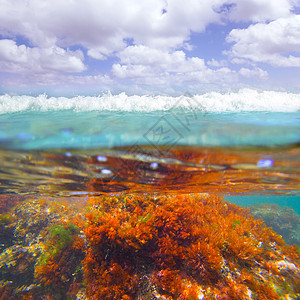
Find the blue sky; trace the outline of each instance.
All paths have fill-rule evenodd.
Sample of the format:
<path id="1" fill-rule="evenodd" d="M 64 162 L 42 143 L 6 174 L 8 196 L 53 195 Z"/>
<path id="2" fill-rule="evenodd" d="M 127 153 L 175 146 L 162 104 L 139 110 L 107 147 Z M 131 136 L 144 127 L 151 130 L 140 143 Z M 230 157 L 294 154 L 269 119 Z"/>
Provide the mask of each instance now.
<path id="1" fill-rule="evenodd" d="M 116 93 L 124 91 L 130 94 L 160 93 L 175 94 L 187 92 L 198 93 L 215 90 L 219 91 L 236 90 L 244 87 L 261 89 L 291 91 L 299 92 L 300 66 L 300 0 L 204 0 L 138 0 L 65 0 L 41 1 L 33 0 L 0 0 L 0 93 L 15 93 L 82 94 L 95 94 L 109 91 Z"/>

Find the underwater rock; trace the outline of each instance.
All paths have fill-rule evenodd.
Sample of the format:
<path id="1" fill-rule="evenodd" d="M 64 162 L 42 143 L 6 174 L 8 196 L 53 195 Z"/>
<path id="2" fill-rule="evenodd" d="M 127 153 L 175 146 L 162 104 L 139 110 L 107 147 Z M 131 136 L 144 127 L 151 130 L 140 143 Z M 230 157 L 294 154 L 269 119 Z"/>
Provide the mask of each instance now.
<path id="1" fill-rule="evenodd" d="M 23 196 L 16 195 L 12 194 L 9 194 L 5 195 L 1 194 L 0 201 L 0 214 L 6 214 L 11 211 L 13 207 L 14 207 L 19 203 L 25 200 L 26 198 Z"/>
<path id="2" fill-rule="evenodd" d="M 300 271 L 296 266 L 295 264 L 289 262 L 284 260 L 281 260 L 274 263 L 277 268 L 278 269 L 280 273 L 285 274 L 287 273 L 294 274 L 298 277 L 299 277 Z"/>
<path id="3" fill-rule="evenodd" d="M 84 243 L 79 235 L 79 229 L 70 222 L 68 218 L 74 218 L 74 212 L 66 202 L 56 201 L 58 202 L 46 201 L 43 199 L 31 199 L 33 200 L 20 203 L 10 212 L 10 218 L 1 218 L 0 226 L 9 226 L 9 233 L 6 234 L 6 239 L 11 241 L 0 254 L 0 299 L 25 299 L 23 296 L 27 299 L 45 299 L 42 297 L 51 297 L 48 299 L 66 299 L 69 291 L 70 300 L 82 286 L 78 282 L 82 282 L 82 273 L 81 268 L 82 252 L 84 248 Z M 49 294 L 49 283 L 53 277 L 58 284 Z M 56 267 L 53 266 L 54 257 L 56 260 Z M 1 298 L 2 293 L 5 297 Z M 63 289 L 60 284 L 64 285 Z M 68 247 L 72 244 L 72 248 Z"/>
<path id="4" fill-rule="evenodd" d="M 14 227 L 12 223 L 12 217 L 8 214 L 0 214 L 0 253 L 6 248 L 12 245 L 13 243 L 13 235 Z"/>
<path id="5" fill-rule="evenodd" d="M 260 221 L 253 218 L 247 210 L 223 201 L 221 198 L 208 194 L 155 196 L 137 194 L 120 196 L 91 198 L 89 202 L 89 210 L 85 232 L 88 245 L 85 258 L 83 262 L 86 288 L 88 299 L 121 299 L 125 300 L 146 299 L 266 299 L 300 299 L 300 281 L 298 269 L 300 264 L 300 255 L 295 248 L 286 246 L 283 240 Z"/>
<path id="6" fill-rule="evenodd" d="M 282 238 L 276 234 L 261 221 L 256 219 L 245 209 L 225 201 L 220 197 L 207 194 L 126 194 L 120 194 L 113 196 L 90 197 L 87 204 L 82 202 L 79 210 L 70 203 L 59 200 L 34 199 L 18 204 L 10 213 L 11 218 L 3 218 L 5 226 L 10 225 L 11 245 L 7 245 L 0 255 L 0 299 L 60 299 L 83 300 L 91 299 L 120 300 L 181 300 L 230 299 L 242 300 L 251 299 L 300 299 L 300 254 L 296 247 L 286 245 Z"/>
<path id="7" fill-rule="evenodd" d="M 255 218 L 263 220 L 267 226 L 272 228 L 276 233 L 282 236 L 286 243 L 291 245 L 295 244 L 300 247 L 300 218 L 298 214 L 290 207 L 283 207 L 275 204 L 265 203 L 261 203 L 259 204 L 255 204 L 250 207 L 251 213 Z"/>
<path id="8" fill-rule="evenodd" d="M 16 220 L 16 223 L 14 233 L 14 237 L 18 244 L 26 246 L 37 243 L 42 230 L 44 230 L 48 225 L 51 219 L 53 220 L 57 216 L 50 214 L 44 201 L 33 200 L 25 202 L 20 205 L 16 206 L 13 211 L 13 215 Z"/>
<path id="9" fill-rule="evenodd" d="M 19 246 L 12 246 L 5 249 L 0 255 L 0 281 L 10 281 L 15 283 L 19 286 L 28 285 L 32 283 L 33 279 L 33 273 L 34 269 L 35 261 L 33 254 L 30 249 Z"/>

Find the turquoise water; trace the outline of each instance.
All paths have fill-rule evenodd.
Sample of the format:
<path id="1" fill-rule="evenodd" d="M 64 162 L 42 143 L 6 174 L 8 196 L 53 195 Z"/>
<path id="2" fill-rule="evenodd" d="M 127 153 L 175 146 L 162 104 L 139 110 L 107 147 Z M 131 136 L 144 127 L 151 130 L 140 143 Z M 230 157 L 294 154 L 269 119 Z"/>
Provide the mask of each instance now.
<path id="1" fill-rule="evenodd" d="M 64 182 L 60 188 L 71 192 L 77 191 L 88 192 L 86 185 L 81 185 L 89 176 L 104 179 L 117 177 L 117 181 L 156 182 L 155 176 L 165 176 L 165 167 L 161 170 L 160 165 L 176 169 L 178 165 L 182 166 L 182 177 L 186 176 L 192 167 L 199 172 L 206 170 L 225 170 L 228 182 L 235 183 L 229 170 L 253 171 L 252 175 L 236 179 L 241 184 L 251 186 L 251 176 L 255 176 L 254 191 L 270 193 L 287 193 L 291 187 L 293 194 L 299 193 L 299 158 L 300 126 L 300 98 L 298 94 L 248 90 L 242 90 L 236 93 L 221 94 L 215 93 L 175 97 L 163 96 L 149 96 L 105 95 L 94 97 L 55 98 L 42 95 L 36 97 L 0 95 L 0 146 L 2 161 L 2 176 L 2 189 L 9 190 L 9 186 L 19 186 L 21 177 L 35 174 L 29 186 L 42 186 L 52 178 L 51 169 L 43 178 L 36 175 L 46 173 L 40 169 L 46 156 L 53 171 L 63 166 L 66 173 L 85 173 L 72 183 L 73 188 L 69 190 Z M 155 166 L 156 173 L 144 173 L 148 166 L 143 166 L 140 178 L 132 179 L 129 171 L 133 162 L 150 164 L 150 170 Z M 89 161 L 101 165 L 96 167 L 106 170 L 100 176 Z M 173 189 L 175 184 L 170 178 L 166 186 Z M 119 167 L 117 159 L 127 162 Z M 136 147 L 149 147 L 145 151 Z M 188 182 L 187 187 L 195 188 Z M 50 157 L 51 152 L 56 158 Z"/>
<path id="2" fill-rule="evenodd" d="M 1 148 L 19 149 L 57 149 L 62 148 L 85 149 L 100 147 L 108 148 L 135 144 L 182 145 L 215 146 L 256 145 L 265 146 L 294 144 L 299 142 L 300 136 L 300 95 L 291 93 L 244 89 L 234 93 L 218 93 L 214 92 L 196 95 L 186 95 L 174 97 L 164 95 L 154 96 L 147 95 L 141 96 L 136 95 L 128 96 L 124 93 L 117 95 L 106 94 L 93 97 L 78 96 L 73 98 L 59 97 L 49 97 L 45 95 L 33 96 L 16 96 L 4 95 L 0 96 L 0 142 Z"/>
<path id="3" fill-rule="evenodd" d="M 276 204 L 280 206 L 293 207 L 293 208 L 300 216 L 300 196 L 292 195 L 294 196 L 279 196 L 269 195 L 265 195 L 263 196 L 230 196 L 226 197 L 226 201 L 227 200 L 238 205 L 239 205 L 247 207 L 254 204 L 265 203 L 271 203 Z"/>
<path id="4" fill-rule="evenodd" d="M 183 112 L 179 109 L 170 111 L 139 112 L 107 111 L 77 112 L 66 110 L 43 112 L 32 111 L 28 112 L 19 112 L 0 115 L 0 147 L 8 149 L 57 149 L 61 148 L 86 149 L 101 147 L 105 148 L 138 144 L 147 145 L 151 144 L 168 145 L 229 146 L 243 145 L 248 146 L 262 146 L 285 145 L 298 143 L 300 139 L 300 114 L 296 112 L 279 113 L 275 112 L 259 112 L 217 113 L 192 110 Z"/>

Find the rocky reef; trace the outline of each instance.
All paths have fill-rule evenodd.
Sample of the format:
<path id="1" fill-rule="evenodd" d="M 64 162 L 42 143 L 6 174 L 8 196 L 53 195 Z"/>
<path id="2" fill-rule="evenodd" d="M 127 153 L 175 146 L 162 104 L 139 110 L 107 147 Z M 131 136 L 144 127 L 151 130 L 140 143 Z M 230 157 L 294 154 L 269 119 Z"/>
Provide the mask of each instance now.
<path id="1" fill-rule="evenodd" d="M 271 227 L 273 230 L 284 238 L 285 242 L 291 245 L 295 244 L 300 247 L 300 218 L 298 214 L 290 207 L 285 207 L 270 203 L 259 203 L 253 205 L 250 207 L 251 213 L 255 218 L 263 220 L 267 226 Z"/>
<path id="2" fill-rule="evenodd" d="M 77 225 L 81 217 L 74 212 L 74 205 L 69 202 L 60 200 L 54 201 L 47 201 L 43 199 L 32 199 L 25 202 L 21 202 L 12 209 L 10 214 L 0 214 L 0 222 L 3 230 L 0 236 L 0 242 L 3 246 L 0 253 L 0 299 L 67 299 L 68 294 L 73 295 L 77 293 L 82 284 L 82 273 L 81 262 L 83 258 L 84 245 L 84 241 L 80 235 L 80 231 Z M 4 245 L 3 241 L 11 241 Z"/>
<path id="3" fill-rule="evenodd" d="M 83 264 L 86 284 L 86 291 L 89 299 L 278 299 L 288 297 L 296 299 L 300 294 L 299 252 L 295 248 L 286 246 L 282 238 L 250 215 L 248 211 L 212 195 L 202 194 L 198 195 L 165 195 L 161 196 L 135 195 L 107 198 L 96 198 L 89 201 L 90 211 L 86 216 L 88 220 L 85 230 L 85 234 L 89 245 Z"/>
<path id="4" fill-rule="evenodd" d="M 85 202 L 76 203 L 71 201 L 35 199 L 17 203 L 15 207 L 1 214 L 0 223 L 2 227 L 0 257 L 0 299 L 108 299 L 123 300 L 184 299 L 188 300 L 215 299 L 300 299 L 300 254 L 298 246 L 288 246 L 282 238 L 260 220 L 254 218 L 248 210 L 224 201 L 221 197 L 205 194 L 119 194 L 109 196 L 91 197 Z"/>

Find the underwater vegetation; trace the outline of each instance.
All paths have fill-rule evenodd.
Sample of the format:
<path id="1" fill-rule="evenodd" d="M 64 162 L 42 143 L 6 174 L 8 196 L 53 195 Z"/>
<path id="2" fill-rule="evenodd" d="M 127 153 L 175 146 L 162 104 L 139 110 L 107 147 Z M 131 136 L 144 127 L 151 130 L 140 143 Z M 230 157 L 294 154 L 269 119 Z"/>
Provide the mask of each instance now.
<path id="1" fill-rule="evenodd" d="M 57 295 L 65 295 L 69 294 L 74 296 L 78 291 L 82 281 L 81 270 L 81 261 L 83 258 L 84 243 L 83 239 L 78 236 L 79 231 L 78 227 L 71 223 L 55 225 L 49 228 L 49 235 L 43 252 L 36 264 L 35 269 L 35 276 L 38 282 L 42 283 L 44 285 L 51 296 L 51 290 L 55 290 Z"/>
<path id="2" fill-rule="evenodd" d="M 255 218 L 263 220 L 267 226 L 272 227 L 272 229 L 283 237 L 286 243 L 291 244 L 295 244 L 300 247 L 300 218 L 298 214 L 290 207 L 283 207 L 275 204 L 269 203 L 262 203 L 258 204 L 250 206 L 251 213 Z"/>
<path id="3" fill-rule="evenodd" d="M 7 227 L 10 231 L 5 231 L 2 238 L 6 240 L 10 239 L 11 243 L 0 249 L 0 299 L 63 299 L 72 298 L 78 291 L 82 284 L 82 272 L 81 263 L 85 246 L 79 230 L 80 216 L 74 212 L 74 207 L 69 203 L 65 201 L 49 201 L 42 199 L 28 201 L 18 204 L 10 213 L 10 218 L 3 218 Z"/>
<path id="4" fill-rule="evenodd" d="M 225 201 L 220 197 L 208 194 L 177 194 L 125 194 L 91 197 L 75 203 L 71 200 L 35 199 L 17 204 L 14 208 L 1 215 L 0 225 L 7 230 L 0 237 L 7 241 L 0 253 L 0 300 L 15 299 L 81 300 L 85 299 L 144 300 L 171 300 L 175 299 L 190 300 L 213 299 L 300 299 L 300 254 L 298 246 L 288 246 L 282 238 L 260 220 L 255 219 L 248 210 Z"/>
<path id="5" fill-rule="evenodd" d="M 96 197 L 89 200 L 90 212 L 86 215 L 87 224 L 84 230 L 88 244 L 85 258 L 83 262 L 87 299 L 216 299 L 282 299 L 286 296 L 296 300 L 300 295 L 300 254 L 297 248 L 285 245 L 283 239 L 260 221 L 253 218 L 247 210 L 224 201 L 219 197 L 207 194 L 185 195 L 163 195 L 159 196 L 138 194 L 112 197 Z"/>

